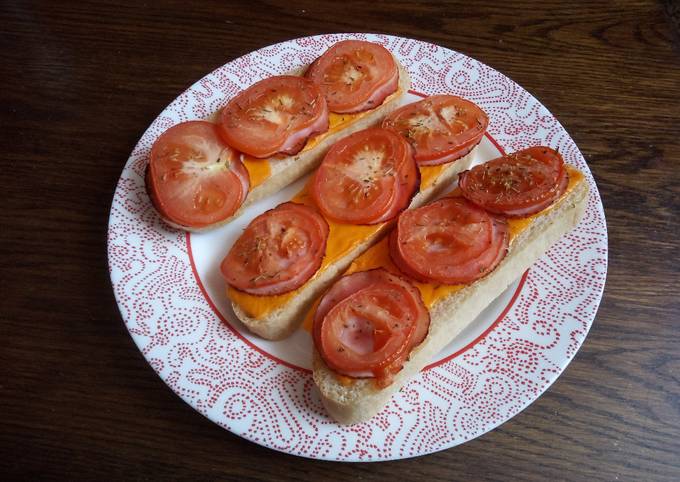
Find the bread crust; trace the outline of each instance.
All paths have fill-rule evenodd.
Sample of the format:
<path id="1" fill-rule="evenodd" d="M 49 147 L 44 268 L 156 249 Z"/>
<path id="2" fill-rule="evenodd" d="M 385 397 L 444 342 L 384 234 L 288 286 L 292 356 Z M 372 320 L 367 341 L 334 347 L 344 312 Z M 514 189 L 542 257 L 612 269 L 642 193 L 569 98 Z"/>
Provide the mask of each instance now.
<path id="1" fill-rule="evenodd" d="M 363 117 L 347 126 L 327 136 L 311 149 L 277 160 L 271 164 L 271 175 L 263 182 L 251 190 L 238 210 L 230 217 L 208 226 L 197 228 L 179 225 L 159 214 L 165 223 L 174 228 L 192 232 L 205 232 L 227 224 L 242 214 L 245 209 L 256 202 L 277 192 L 310 172 L 318 166 L 328 150 L 335 142 L 348 135 L 376 124 L 400 106 L 400 102 L 410 89 L 410 77 L 407 71 L 395 58 L 399 71 L 399 81 L 397 95 L 390 96 L 379 106 L 372 110 Z M 306 67 L 290 74 L 302 75 Z M 217 117 L 217 112 L 209 120 L 215 121 Z"/>
<path id="2" fill-rule="evenodd" d="M 394 383 L 380 390 L 371 379 L 357 379 L 350 384 L 342 383 L 333 371 L 326 366 L 315 349 L 313 357 L 313 379 L 320 391 L 322 401 L 329 414 L 341 424 L 353 424 L 367 420 L 380 411 L 394 394 L 429 363 L 451 341 L 515 280 L 521 276 L 547 249 L 578 224 L 586 209 L 589 187 L 584 179 L 546 214 L 535 219 L 512 243 L 505 258 L 492 273 L 459 291 L 437 302 L 430 311 L 431 323 L 428 335 L 421 345 L 414 349 L 404 367 L 394 378 Z"/>

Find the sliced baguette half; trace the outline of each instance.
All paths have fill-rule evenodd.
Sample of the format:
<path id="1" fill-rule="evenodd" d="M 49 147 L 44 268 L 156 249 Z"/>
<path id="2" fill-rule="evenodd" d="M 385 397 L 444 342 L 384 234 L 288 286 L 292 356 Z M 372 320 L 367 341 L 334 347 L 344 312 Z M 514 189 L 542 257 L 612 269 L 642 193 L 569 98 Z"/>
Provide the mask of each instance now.
<path id="1" fill-rule="evenodd" d="M 285 304 L 273 310 L 262 317 L 254 317 L 245 312 L 239 304 L 232 299 L 232 306 L 235 314 L 250 331 L 266 339 L 277 340 L 288 336 L 299 327 L 316 298 L 332 284 L 349 266 L 351 262 L 383 237 L 389 230 L 383 230 L 373 236 L 368 237 L 341 258 L 318 272 Z M 473 163 L 477 151 L 477 147 L 464 157 L 448 164 L 438 175 L 435 181 L 426 188 L 418 192 L 413 198 L 409 208 L 419 207 L 439 195 L 446 186 L 450 186 L 459 173 L 469 168 Z"/>
<path id="2" fill-rule="evenodd" d="M 179 225 L 161 215 L 164 222 L 172 227 L 192 232 L 201 232 L 211 230 L 228 223 L 240 215 L 250 205 L 277 192 L 313 170 L 318 166 L 328 150 L 335 142 L 348 135 L 363 129 L 373 126 L 399 107 L 404 96 L 408 93 L 411 83 L 409 73 L 395 58 L 399 71 L 398 90 L 386 98 L 381 105 L 369 111 L 360 114 L 354 119 L 349 120 L 347 124 L 325 135 L 311 148 L 290 156 L 270 160 L 270 174 L 267 179 L 250 190 L 246 198 L 238 210 L 230 217 L 206 227 L 196 228 Z M 208 119 L 215 123 L 220 116 L 216 113 Z M 291 73 L 295 75 L 304 75 L 304 69 Z"/>
<path id="3" fill-rule="evenodd" d="M 355 424 L 369 419 L 382 409 L 394 394 L 422 369 L 496 298 L 514 281 L 520 277 L 545 251 L 578 224 L 586 209 L 588 194 L 588 183 L 582 176 L 579 182 L 551 208 L 532 219 L 529 226 L 518 235 L 510 244 L 507 255 L 492 273 L 468 286 L 438 301 L 430 308 L 431 322 L 429 332 L 425 339 L 413 352 L 401 371 L 395 375 L 393 383 L 385 388 L 378 388 L 372 379 L 355 379 L 348 383 L 345 377 L 341 378 L 328 368 L 315 349 L 313 357 L 313 379 L 320 391 L 323 404 L 331 416 L 341 424 Z"/>

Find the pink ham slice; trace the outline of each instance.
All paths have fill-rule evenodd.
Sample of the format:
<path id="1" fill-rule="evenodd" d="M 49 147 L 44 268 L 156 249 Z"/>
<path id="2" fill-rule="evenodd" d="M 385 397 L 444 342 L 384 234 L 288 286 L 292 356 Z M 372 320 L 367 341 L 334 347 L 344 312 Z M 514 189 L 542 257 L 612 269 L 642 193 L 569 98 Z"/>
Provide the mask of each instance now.
<path id="1" fill-rule="evenodd" d="M 390 52 L 379 44 L 358 40 L 348 40 L 336 43 L 310 65 L 305 76 L 317 84 L 326 98 L 329 108 L 333 112 L 342 114 L 355 113 L 373 109 L 382 104 L 386 98 L 399 88 L 399 71 L 396 61 Z"/>
<path id="2" fill-rule="evenodd" d="M 445 225 L 443 233 L 435 233 L 439 225 L 446 223 L 446 219 L 437 219 L 436 214 L 444 212 L 442 209 L 434 211 L 434 215 L 423 221 L 423 214 L 429 205 L 409 212 L 398 221 L 397 228 L 391 233 L 389 241 L 391 259 L 402 272 L 412 278 L 422 282 L 438 283 L 451 285 L 469 283 L 484 276 L 495 269 L 507 252 L 509 238 L 507 222 L 503 218 L 489 214 L 475 206 L 477 214 L 482 215 L 482 219 L 476 218 L 476 223 L 461 226 L 453 223 Z M 464 239 L 464 233 L 460 231 L 466 228 L 470 231 L 467 235 L 474 244 L 469 248 L 449 256 L 444 260 L 434 264 L 425 261 L 433 257 L 426 252 L 418 253 L 424 243 L 427 249 L 436 250 L 435 242 L 436 236 Z M 460 203 L 469 206 L 474 206 L 460 197 L 441 199 L 435 203 L 445 206 L 448 202 L 452 211 Z M 416 251 L 410 246 L 415 242 L 419 245 Z M 418 222 L 423 222 L 423 227 L 419 228 Z"/>
<path id="3" fill-rule="evenodd" d="M 311 207 L 290 202 L 279 205 L 254 219 L 235 243 L 221 264 L 221 272 L 228 284 L 237 289 L 250 294 L 262 296 L 282 294 L 293 290 L 301 286 L 314 275 L 322 263 L 329 230 L 328 224 L 322 216 Z"/>
<path id="4" fill-rule="evenodd" d="M 346 275 L 333 285 L 320 302 L 314 317 L 314 334 L 315 345 L 328 365 L 338 373 L 355 378 L 376 377 L 384 380 L 400 369 L 414 347 L 421 343 L 427 334 L 429 327 L 429 312 L 423 303 L 419 291 L 407 281 L 383 269 L 375 269 Z M 372 299 L 388 299 L 397 296 L 405 296 L 403 304 L 405 308 L 404 319 L 394 319 L 390 313 L 379 305 L 370 303 Z M 332 329 L 337 338 L 328 342 L 327 337 L 321 333 Z M 388 323 L 395 323 L 391 328 Z"/>

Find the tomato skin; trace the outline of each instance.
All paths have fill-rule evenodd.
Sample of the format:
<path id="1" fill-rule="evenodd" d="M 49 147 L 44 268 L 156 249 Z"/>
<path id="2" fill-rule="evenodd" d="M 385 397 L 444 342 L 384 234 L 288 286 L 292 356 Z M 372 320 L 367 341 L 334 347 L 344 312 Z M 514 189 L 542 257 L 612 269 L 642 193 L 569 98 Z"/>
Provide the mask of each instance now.
<path id="1" fill-rule="evenodd" d="M 397 230 L 395 228 L 390 234 L 388 240 L 391 260 L 399 270 L 401 272 L 412 279 L 422 283 L 430 283 L 429 279 L 417 271 L 413 270 L 405 261 L 399 250 L 398 245 L 399 241 L 398 240 Z"/>
<path id="2" fill-rule="evenodd" d="M 466 155 L 481 141 L 489 122 L 488 117 L 484 111 L 471 101 L 452 95 L 435 95 L 397 109 L 383 120 L 382 127 L 398 133 L 408 140 L 415 149 L 415 158 L 419 165 L 435 165 L 452 162 Z"/>
<path id="3" fill-rule="evenodd" d="M 566 190 L 568 183 L 568 174 L 561 155 L 556 151 L 548 147 L 536 146 L 506 155 L 475 167 L 459 175 L 459 187 L 466 198 L 478 205 L 491 212 L 511 217 L 522 217 L 540 212 L 555 202 Z"/>
<path id="4" fill-rule="evenodd" d="M 206 121 L 187 121 L 173 126 L 160 135 L 152 147 L 145 175 L 146 188 L 153 205 L 163 218 L 174 224 L 188 228 L 203 228 L 227 219 L 238 210 L 246 196 L 249 188 L 249 176 L 237 153 L 221 140 L 216 125 Z"/>
<path id="5" fill-rule="evenodd" d="M 400 170 L 399 181 L 399 185 L 397 193 L 397 197 L 390 207 L 382 216 L 371 224 L 381 223 L 389 221 L 397 217 L 402 212 L 409 207 L 413 198 L 419 189 L 421 178 L 420 170 L 414 160 L 411 162 L 407 162 L 403 170 Z"/>
<path id="6" fill-rule="evenodd" d="M 310 190 L 312 197 L 324 216 L 337 222 L 351 224 L 374 224 L 390 220 L 408 206 L 419 185 L 419 172 L 413 159 L 411 147 L 403 138 L 388 130 L 377 128 L 370 128 L 349 135 L 331 147 L 313 177 Z"/>
<path id="7" fill-rule="evenodd" d="M 257 158 L 266 158 L 279 154 L 293 155 L 301 150 L 310 136 L 318 132 L 327 132 L 329 124 L 327 104 L 318 86 L 306 78 L 298 76 L 275 76 L 257 82 L 230 100 L 220 113 L 220 126 L 222 136 L 228 144 L 240 151 Z"/>
<path id="8" fill-rule="evenodd" d="M 450 285 L 470 283 L 493 271 L 506 254 L 509 240 L 507 224 L 503 218 L 493 216 L 460 196 L 456 196 L 442 199 L 418 209 L 408 211 L 399 218 L 396 228 L 390 236 L 389 242 L 391 259 L 403 273 L 420 282 Z"/>
<path id="9" fill-rule="evenodd" d="M 450 153 L 438 158 L 427 160 L 422 160 L 417 164 L 420 166 L 432 166 L 444 164 L 458 160 L 470 153 L 481 141 L 483 135 L 474 138 L 471 142 L 462 145 L 457 149 Z"/>
<path id="10" fill-rule="evenodd" d="M 336 43 L 312 63 L 304 75 L 319 85 L 327 101 L 329 110 L 338 113 L 354 113 L 376 108 L 391 94 L 398 89 L 399 75 L 398 67 L 391 53 L 380 45 L 365 41 L 355 40 L 344 40 Z"/>
<path id="11" fill-rule="evenodd" d="M 291 291 L 303 285 L 318 271 L 324 257 L 329 230 L 329 226 L 323 217 L 312 207 L 291 202 L 286 202 L 256 217 L 246 228 L 221 263 L 221 272 L 226 281 L 234 288 L 250 294 L 264 296 L 277 295 Z"/>
<path id="12" fill-rule="evenodd" d="M 399 319 L 393 315 L 389 321 L 384 320 L 370 315 L 369 309 L 356 314 L 352 310 L 356 305 L 365 307 L 368 302 L 372 301 L 380 305 L 380 310 L 390 311 L 395 314 L 400 313 L 397 306 L 390 302 L 389 291 L 372 287 L 360 291 L 351 295 L 346 299 L 334 306 L 329 312 L 320 329 L 321 335 L 320 353 L 329 367 L 339 373 L 347 375 L 363 374 L 380 375 L 391 365 L 404 356 L 409 340 L 413 335 L 416 325 L 412 323 L 403 327 L 399 324 L 394 331 L 389 331 L 393 322 Z M 379 348 L 356 356 L 356 352 L 352 353 L 346 343 L 337 338 L 342 326 L 348 326 L 349 320 L 362 315 L 369 319 L 369 326 L 361 326 L 358 331 L 373 330 L 376 339 L 375 331 L 388 332 L 387 338 Z M 408 303 L 406 299 L 398 299 L 402 303 Z M 374 340 L 374 345 L 380 345 Z"/>
<path id="13" fill-rule="evenodd" d="M 400 370 L 413 348 L 423 341 L 429 330 L 429 312 L 423 303 L 419 291 L 406 280 L 379 268 L 344 276 L 331 287 L 321 300 L 314 317 L 313 336 L 315 345 L 325 363 L 337 373 L 356 378 L 374 378 L 381 387 L 391 383 L 392 376 Z"/>

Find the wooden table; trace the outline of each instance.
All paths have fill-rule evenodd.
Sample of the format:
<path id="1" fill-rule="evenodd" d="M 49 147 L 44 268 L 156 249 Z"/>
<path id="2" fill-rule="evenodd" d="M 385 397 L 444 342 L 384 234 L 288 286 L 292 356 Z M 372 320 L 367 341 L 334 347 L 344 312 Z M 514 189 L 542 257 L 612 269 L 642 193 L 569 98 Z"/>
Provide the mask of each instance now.
<path id="1" fill-rule="evenodd" d="M 134 2 L 108 7 L 95 2 L 3 2 L 0 62 L 2 71 L 1 118 L 2 171 L 0 310 L 2 348 L 0 352 L 0 472 L 11 478 L 58 477 L 81 478 L 296 478 L 343 477 L 373 479 L 410 477 L 426 480 L 476 479 L 669 480 L 680 478 L 680 165 L 680 39 L 678 35 L 678 7 L 649 1 L 596 2 L 520 1 L 513 6 L 504 1 L 468 2 L 306 2 L 254 0 L 242 3 L 214 1 L 184 7 L 185 2 Z M 122 322 L 110 286 L 105 246 L 108 214 L 116 181 L 131 150 L 152 119 L 181 91 L 208 72 L 243 53 L 286 39 L 325 32 L 366 30 L 424 39 L 465 53 L 505 73 L 536 96 L 559 118 L 581 149 L 595 175 L 606 210 L 610 243 L 609 272 L 605 295 L 589 337 L 571 365 L 548 392 L 519 415 L 492 432 L 462 446 L 418 459 L 375 464 L 329 463 L 287 456 L 245 441 L 201 417 L 167 388 L 137 351 Z"/>

